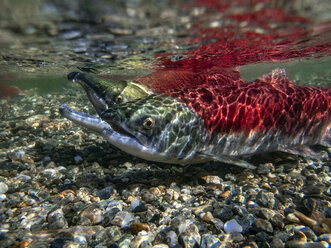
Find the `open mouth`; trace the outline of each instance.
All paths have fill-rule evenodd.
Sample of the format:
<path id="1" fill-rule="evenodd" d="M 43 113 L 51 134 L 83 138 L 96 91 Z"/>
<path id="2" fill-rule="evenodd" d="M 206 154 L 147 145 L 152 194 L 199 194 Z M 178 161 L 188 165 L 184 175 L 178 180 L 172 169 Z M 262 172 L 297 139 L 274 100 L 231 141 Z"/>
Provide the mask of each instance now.
<path id="1" fill-rule="evenodd" d="M 89 76 L 83 73 L 77 72 L 70 72 L 67 77 L 69 81 L 76 82 L 78 82 L 84 89 L 85 90 L 90 101 L 95 108 L 98 114 L 99 114 L 108 109 L 108 105 L 104 99 L 105 92 L 99 84 L 93 79 Z"/>

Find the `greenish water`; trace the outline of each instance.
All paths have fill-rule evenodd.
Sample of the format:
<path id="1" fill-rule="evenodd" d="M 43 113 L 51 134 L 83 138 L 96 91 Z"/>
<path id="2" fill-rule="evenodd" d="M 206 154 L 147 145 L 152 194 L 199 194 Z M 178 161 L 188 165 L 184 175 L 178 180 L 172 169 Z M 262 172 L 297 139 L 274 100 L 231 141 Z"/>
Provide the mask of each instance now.
<path id="1" fill-rule="evenodd" d="M 40 94 L 65 91 L 65 87 L 73 87 L 66 79 L 67 72 L 80 70 L 109 76 L 114 79 L 133 78 L 146 75 L 163 66 L 160 59 L 159 54 L 163 58 L 169 53 L 169 58 L 174 61 L 191 56 L 186 53 L 195 49 L 202 45 L 214 42 L 214 38 L 196 41 L 196 39 L 205 36 L 204 31 L 193 29 L 197 25 L 215 28 L 234 24 L 223 17 L 227 15 L 278 7 L 289 13 L 300 17 L 312 19 L 315 26 L 302 26 L 315 32 L 311 37 L 324 43 L 330 39 L 330 8 L 327 1 L 321 0 L 317 4 L 313 4 L 308 1 L 271 1 L 265 4 L 241 5 L 234 2 L 233 6 L 225 11 L 216 12 L 210 5 L 228 3 L 228 1 L 160 1 L 146 0 L 104 1 L 92 2 L 83 0 L 77 1 L 58 0 L 54 1 L 43 0 L 31 1 L 6 1 L 1 1 L 2 10 L 0 14 L 0 84 L 19 87 L 23 91 L 31 90 Z M 259 61 L 238 67 L 243 78 L 249 81 L 253 81 L 260 76 L 278 67 L 286 68 L 288 77 L 298 84 L 331 87 L 331 60 L 328 52 L 312 56 L 300 58 L 291 58 L 279 61 L 275 60 Z M 256 33 L 261 32 L 259 27 L 254 27 Z M 244 19 L 238 26 L 246 26 Z M 319 33 L 320 28 L 325 31 Z M 192 42 L 188 41 L 193 38 Z"/>

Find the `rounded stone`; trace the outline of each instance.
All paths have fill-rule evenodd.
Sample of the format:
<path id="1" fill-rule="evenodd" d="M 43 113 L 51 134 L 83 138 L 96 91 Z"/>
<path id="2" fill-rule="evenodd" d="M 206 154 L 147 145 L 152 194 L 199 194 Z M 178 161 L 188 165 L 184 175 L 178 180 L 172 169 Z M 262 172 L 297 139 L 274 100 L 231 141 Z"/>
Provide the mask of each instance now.
<path id="1" fill-rule="evenodd" d="M 135 222 L 133 223 L 131 223 L 130 226 L 130 230 L 134 233 L 136 234 L 142 231 L 144 231 L 149 232 L 150 230 L 150 229 L 149 225 L 145 223 Z"/>
<path id="2" fill-rule="evenodd" d="M 271 223 L 269 221 L 259 218 L 257 218 L 254 223 L 255 227 L 260 231 L 264 231 L 270 233 L 274 232 L 273 231 L 273 228 Z"/>
<path id="3" fill-rule="evenodd" d="M 8 185 L 6 183 L 2 182 L 0 182 L 0 194 L 5 194 L 8 190 Z"/>
<path id="4" fill-rule="evenodd" d="M 226 233 L 242 232 L 243 230 L 242 226 L 234 219 L 233 219 L 229 221 L 224 224 L 224 229 Z"/>

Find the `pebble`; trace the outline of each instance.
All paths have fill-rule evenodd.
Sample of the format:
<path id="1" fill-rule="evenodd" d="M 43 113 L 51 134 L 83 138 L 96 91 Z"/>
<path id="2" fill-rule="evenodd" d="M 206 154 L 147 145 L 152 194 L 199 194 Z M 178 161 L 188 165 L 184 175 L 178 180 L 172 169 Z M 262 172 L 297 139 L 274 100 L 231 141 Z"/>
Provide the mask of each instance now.
<path id="1" fill-rule="evenodd" d="M 262 218 L 257 218 L 254 223 L 255 226 L 258 230 L 263 231 L 270 233 L 274 232 L 273 231 L 273 227 L 271 223 L 267 220 L 261 219 Z"/>
<path id="2" fill-rule="evenodd" d="M 234 219 L 233 219 L 229 221 L 227 221 L 224 225 L 224 229 L 226 233 L 242 232 L 243 230 L 242 226 Z"/>
<path id="3" fill-rule="evenodd" d="M 60 208 L 49 213 L 47 217 L 47 220 L 49 224 L 49 229 L 53 229 L 54 230 L 59 229 L 68 228 L 68 223 L 65 217 L 62 209 Z"/>
<path id="4" fill-rule="evenodd" d="M 256 198 L 256 202 L 261 205 L 268 208 L 273 209 L 275 205 L 275 201 L 274 194 L 270 192 L 265 192 L 262 190 L 257 194 Z"/>
<path id="5" fill-rule="evenodd" d="M 7 184 L 3 183 L 5 182 L 0 182 L 0 194 L 5 194 L 8 190 L 8 188 Z"/>
<path id="6" fill-rule="evenodd" d="M 78 223 L 82 225 L 94 225 L 99 224 L 104 220 L 103 211 L 103 210 L 97 207 L 93 206 L 89 206 L 82 210 L 79 215 L 80 219 L 79 219 Z"/>
<path id="7" fill-rule="evenodd" d="M 231 174 L 228 168 L 211 163 L 184 168 L 180 166 L 147 162 L 124 154 L 95 134 L 85 134 L 80 127 L 62 118 L 56 109 L 63 102 L 69 102 L 77 109 L 88 113 L 92 108 L 83 99 L 83 95 L 75 89 L 68 96 L 64 94 L 45 97 L 37 96 L 22 96 L 25 102 L 18 104 L 1 100 L 2 105 L 10 106 L 13 111 L 5 122 L 0 123 L 1 129 L 0 168 L 0 238 L 2 247 L 25 247 L 29 246 L 42 247 L 46 244 L 52 247 L 96 247 L 100 248 L 131 247 L 153 247 L 157 248 L 200 247 L 325 247 L 331 240 L 329 230 L 316 228 L 328 226 L 331 215 L 328 203 L 330 195 L 330 171 L 327 165 L 314 160 L 314 166 L 308 164 L 304 158 L 297 159 L 292 165 L 285 165 L 290 158 L 267 159 L 272 162 L 259 165 L 256 171 L 247 172 L 231 167 Z M 82 40 L 90 53 L 88 42 Z M 26 120 L 30 123 L 28 129 Z"/>
<path id="8" fill-rule="evenodd" d="M 75 164 L 80 164 L 83 160 L 84 159 L 80 156 L 78 155 L 74 157 L 74 160 Z"/>
<path id="9" fill-rule="evenodd" d="M 97 195 L 100 199 L 104 200 L 105 199 L 109 199 L 114 192 L 114 188 L 113 186 L 109 186 L 107 187 L 102 189 L 98 191 L 97 190 L 96 197 Z"/>
<path id="10" fill-rule="evenodd" d="M 113 224 L 119 226 L 123 228 L 128 227 L 131 225 L 129 224 L 135 221 L 133 214 L 130 213 L 126 211 L 121 211 L 117 213 L 116 214 L 114 218 L 111 222 Z"/>
<path id="11" fill-rule="evenodd" d="M 326 233 L 328 234 L 323 234 L 318 237 L 319 240 L 324 241 L 330 244 L 331 244 L 331 233 Z"/>
<path id="12" fill-rule="evenodd" d="M 1 202 L 7 199 L 7 196 L 4 194 L 0 194 L 0 202 Z"/>
<path id="13" fill-rule="evenodd" d="M 149 225 L 145 223 L 135 222 L 133 223 L 131 223 L 130 226 L 130 230 L 134 233 L 136 234 L 142 231 L 144 231 L 149 232 L 150 230 L 150 229 Z"/>
<path id="14" fill-rule="evenodd" d="M 271 248 L 284 248 L 285 246 L 285 244 L 280 238 L 274 237 L 271 242 L 270 245 Z"/>
<path id="15" fill-rule="evenodd" d="M 215 247 L 213 248 L 221 247 L 222 244 L 218 237 L 216 235 L 204 234 L 206 235 L 202 235 L 201 240 L 201 248 L 206 248 Z"/>
<path id="16" fill-rule="evenodd" d="M 208 175 L 201 178 L 208 184 L 220 184 L 222 180 L 221 179 L 221 178 L 217 176 Z"/>

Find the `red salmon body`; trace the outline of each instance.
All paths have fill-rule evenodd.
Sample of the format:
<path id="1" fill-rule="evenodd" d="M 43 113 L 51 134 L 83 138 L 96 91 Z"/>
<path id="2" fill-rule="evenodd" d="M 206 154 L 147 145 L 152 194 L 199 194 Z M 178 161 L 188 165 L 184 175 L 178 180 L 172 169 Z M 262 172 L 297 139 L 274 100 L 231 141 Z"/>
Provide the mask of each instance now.
<path id="1" fill-rule="evenodd" d="M 269 134 L 271 140 L 281 137 L 294 138 L 294 145 L 309 144 L 309 145 L 320 144 L 330 146 L 330 140 L 331 90 L 324 88 L 296 86 L 287 78 L 284 69 L 277 69 L 269 73 L 250 83 L 239 79 L 232 81 L 225 76 L 223 78 L 216 78 L 217 82 L 211 83 L 211 75 L 203 78 L 205 80 L 198 83 L 190 82 L 186 84 L 181 83 L 180 87 L 164 87 L 161 91 L 159 86 L 154 83 L 144 84 L 151 87 L 155 93 L 161 93 L 175 98 L 182 102 L 203 119 L 208 132 L 214 135 L 235 134 L 244 134 L 248 136 L 253 133 L 263 135 Z"/>

